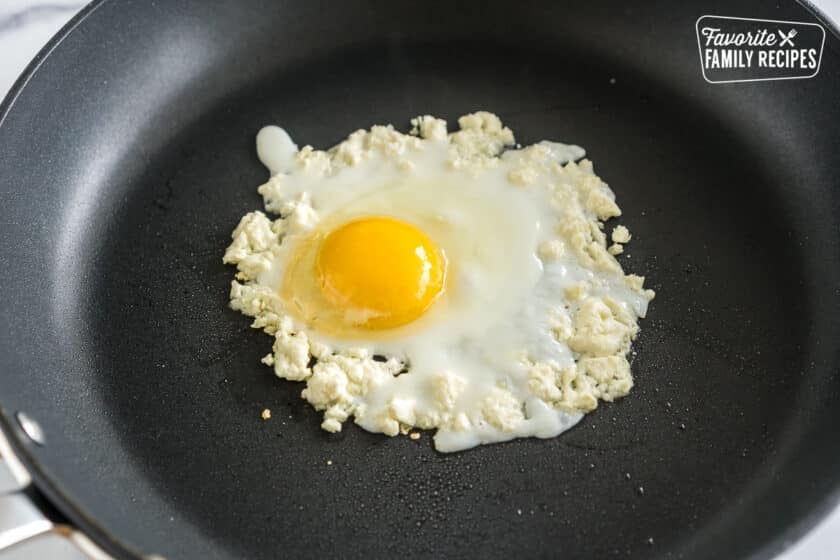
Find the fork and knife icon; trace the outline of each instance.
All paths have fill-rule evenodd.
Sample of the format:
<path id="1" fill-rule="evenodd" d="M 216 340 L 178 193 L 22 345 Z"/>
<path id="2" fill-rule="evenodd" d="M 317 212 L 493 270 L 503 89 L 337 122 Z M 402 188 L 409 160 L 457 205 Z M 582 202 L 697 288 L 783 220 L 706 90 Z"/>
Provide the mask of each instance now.
<path id="1" fill-rule="evenodd" d="M 782 47 L 788 45 L 792 47 L 795 46 L 792 39 L 797 35 L 797 29 L 790 29 L 787 34 L 784 33 L 780 30 L 776 30 L 781 39 L 779 46 Z"/>

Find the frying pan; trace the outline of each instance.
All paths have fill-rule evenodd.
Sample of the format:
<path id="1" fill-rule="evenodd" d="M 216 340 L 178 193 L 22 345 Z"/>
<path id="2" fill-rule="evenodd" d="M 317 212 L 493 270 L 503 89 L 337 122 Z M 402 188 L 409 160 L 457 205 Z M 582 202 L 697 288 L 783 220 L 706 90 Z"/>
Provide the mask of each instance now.
<path id="1" fill-rule="evenodd" d="M 704 13 L 818 23 L 820 16 L 800 3 L 732 2 L 447 2 L 123 1 L 96 1 L 75 18 L 39 55 L 2 105 L 0 188 L 2 429 L 41 496 L 109 553 L 128 558 L 155 553 L 171 558 L 384 557 L 769 558 L 802 533 L 836 502 L 840 477 L 840 346 L 840 103 L 840 40 L 829 24 L 821 69 L 813 79 L 733 84 L 705 83 L 698 64 L 694 22 Z M 367 433 L 351 425 L 335 436 L 319 430 L 319 415 L 299 398 L 301 385 L 278 380 L 259 361 L 271 341 L 226 305 L 232 270 L 220 258 L 240 215 L 261 206 L 255 188 L 268 176 L 255 157 L 254 134 L 265 123 L 282 124 L 300 144 L 328 147 L 354 129 L 384 122 L 406 128 L 409 117 L 429 113 L 449 119 L 478 108 L 497 112 L 524 144 L 547 139 L 580 143 L 615 191 L 635 240 L 621 262 L 627 271 L 644 275 L 658 294 L 633 349 L 636 386 L 627 398 L 600 407 L 569 432 L 552 440 L 525 439 L 448 455 L 435 452 L 426 433 L 419 442 Z M 31 438 L 36 423 L 44 437 Z"/>

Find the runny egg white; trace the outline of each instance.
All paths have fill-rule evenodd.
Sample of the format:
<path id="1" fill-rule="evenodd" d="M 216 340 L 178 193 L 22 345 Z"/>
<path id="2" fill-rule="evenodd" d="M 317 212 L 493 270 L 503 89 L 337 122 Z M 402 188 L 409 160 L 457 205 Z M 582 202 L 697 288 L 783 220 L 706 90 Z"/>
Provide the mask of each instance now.
<path id="1" fill-rule="evenodd" d="M 257 137 L 257 153 L 273 177 L 259 189 L 274 220 L 255 212 L 244 217 L 224 258 L 240 269 L 231 291 L 232 307 L 255 317 L 254 325 L 275 336 L 273 352 L 264 359 L 279 376 L 308 382 L 302 395 L 325 414 L 323 428 L 336 432 L 351 415 L 362 428 L 391 435 L 415 429 L 437 429 L 435 444 L 443 452 L 526 436 L 553 437 L 574 425 L 598 398 L 609 400 L 628 389 L 629 366 L 623 357 L 653 294 L 628 278 L 608 252 L 599 221 L 618 213 L 611 191 L 587 167 L 568 162 L 583 157 L 581 148 L 546 142 L 520 150 L 509 149 L 514 137 L 492 114 L 479 113 L 461 118 L 461 131 L 447 136 L 443 121 L 427 117 L 416 120 L 416 136 L 406 135 L 384 126 L 357 132 L 328 152 L 297 148 L 283 129 L 266 126 Z"/>

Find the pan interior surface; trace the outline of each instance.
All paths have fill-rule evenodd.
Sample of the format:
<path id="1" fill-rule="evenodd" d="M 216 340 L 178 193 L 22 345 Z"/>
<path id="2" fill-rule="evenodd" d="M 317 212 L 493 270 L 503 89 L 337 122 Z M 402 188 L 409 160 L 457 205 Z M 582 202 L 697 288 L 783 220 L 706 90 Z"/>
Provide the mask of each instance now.
<path id="1" fill-rule="evenodd" d="M 627 557 L 729 557 L 767 554 L 800 530 L 836 489 L 840 458 L 829 427 L 840 419 L 837 340 L 840 274 L 838 159 L 840 109 L 832 101 L 840 83 L 837 39 L 829 36 L 820 76 L 800 82 L 714 86 L 702 81 L 692 23 L 711 8 L 656 2 L 605 18 L 606 5 L 524 3 L 513 18 L 506 3 L 489 3 L 479 16 L 444 3 L 397 8 L 381 3 L 308 4 L 253 0 L 212 6 L 196 1 L 178 3 L 103 2 L 40 65 L 0 126 L 5 186 L 3 254 L 15 257 L 2 275 L 8 291 L 26 295 L 1 305 L 13 328 L 0 340 L 9 364 L 1 383 L 4 415 L 23 410 L 37 418 L 49 436 L 45 447 L 21 446 L 39 479 L 76 522 L 112 534 L 125 548 L 175 558 L 253 558 L 342 556 Z M 433 451 L 429 432 L 418 441 L 371 434 L 351 425 L 335 436 L 319 430 L 320 415 L 299 398 L 302 385 L 278 380 L 259 362 L 272 342 L 226 305 L 233 270 L 220 262 L 231 231 L 243 213 L 262 207 L 255 188 L 268 177 L 255 155 L 254 134 L 265 124 L 283 125 L 298 143 L 326 149 L 357 128 L 390 123 L 405 131 L 410 117 L 427 113 L 448 119 L 479 109 L 498 113 L 523 145 L 545 139 L 581 144 L 616 194 L 634 240 L 620 260 L 626 271 L 646 276 L 657 293 L 634 347 L 635 388 L 627 398 L 601 407 L 560 438 L 519 440 L 446 456 Z M 759 9 L 746 2 L 723 10 L 776 19 L 814 19 L 798 5 Z M 657 29 L 655 46 L 645 39 L 644 29 Z"/>

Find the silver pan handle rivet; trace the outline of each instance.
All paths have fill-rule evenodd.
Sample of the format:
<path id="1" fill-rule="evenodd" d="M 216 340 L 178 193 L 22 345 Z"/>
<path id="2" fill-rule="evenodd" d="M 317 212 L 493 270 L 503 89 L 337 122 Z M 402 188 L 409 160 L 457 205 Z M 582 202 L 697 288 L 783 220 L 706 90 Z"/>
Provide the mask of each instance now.
<path id="1" fill-rule="evenodd" d="M 27 414 L 21 411 L 16 413 L 16 418 L 23 432 L 35 443 L 39 445 L 44 445 L 45 441 L 45 436 L 43 430 L 39 424 Z"/>

